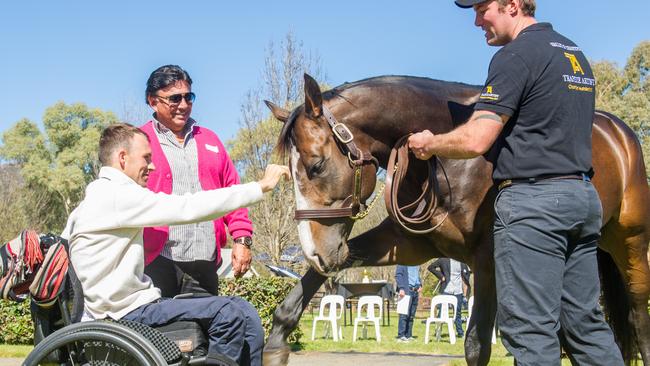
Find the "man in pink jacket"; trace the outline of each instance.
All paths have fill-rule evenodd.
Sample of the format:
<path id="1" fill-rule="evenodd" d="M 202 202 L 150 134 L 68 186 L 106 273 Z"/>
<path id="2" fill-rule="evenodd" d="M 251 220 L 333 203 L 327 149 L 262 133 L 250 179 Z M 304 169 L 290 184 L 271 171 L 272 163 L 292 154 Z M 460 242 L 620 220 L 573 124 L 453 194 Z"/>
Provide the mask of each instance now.
<path id="1" fill-rule="evenodd" d="M 221 141 L 213 131 L 200 126 L 190 117 L 195 96 L 191 90 L 192 80 L 187 72 L 178 66 L 166 65 L 154 70 L 147 81 L 146 101 L 153 110 L 153 119 L 141 127 L 150 139 L 153 162 L 157 168 L 149 177 L 148 188 L 153 191 L 179 195 L 231 186 L 239 183 L 239 177 Z M 216 295 L 218 290 L 217 266 L 221 261 L 221 248 L 227 243 L 226 228 L 233 239 L 232 263 L 235 276 L 242 276 L 251 266 L 252 225 L 245 207 L 215 220 L 191 224 L 146 228 L 144 234 L 145 262 L 147 266 L 145 272 L 161 290 L 163 297 L 172 297 L 182 292 L 183 276 L 188 276 L 205 291 Z"/>

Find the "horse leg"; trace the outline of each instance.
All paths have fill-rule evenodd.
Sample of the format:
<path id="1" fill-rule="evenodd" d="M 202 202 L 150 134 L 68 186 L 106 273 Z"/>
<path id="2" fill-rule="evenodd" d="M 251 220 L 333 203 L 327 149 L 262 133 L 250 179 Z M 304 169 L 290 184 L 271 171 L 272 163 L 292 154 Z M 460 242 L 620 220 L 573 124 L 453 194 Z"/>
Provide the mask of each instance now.
<path id="1" fill-rule="evenodd" d="M 316 292 L 325 281 L 327 277 L 310 268 L 280 305 L 275 309 L 273 320 L 273 325 L 265 345 L 263 355 L 263 364 L 266 366 L 282 366 L 287 365 L 290 349 L 286 340 L 290 333 L 297 327 L 302 314 L 311 299 Z"/>
<path id="2" fill-rule="evenodd" d="M 471 366 L 487 365 L 490 359 L 491 353 L 491 343 L 495 320 L 497 304 L 494 271 L 494 261 L 491 240 L 484 240 L 479 247 L 476 248 L 473 259 L 474 280 L 475 284 L 473 309 L 464 344 L 467 364 Z"/>
<path id="3" fill-rule="evenodd" d="M 382 223 L 372 229 L 349 240 L 348 243 L 349 254 L 346 263 L 346 267 L 370 266 L 383 266 L 396 264 L 411 265 L 419 265 L 434 257 L 442 255 L 430 241 L 427 237 L 408 235 L 396 227 L 394 223 L 389 219 L 385 219 Z"/>
<path id="4" fill-rule="evenodd" d="M 327 277 L 310 268 L 294 288 L 274 312 L 273 325 L 264 349 L 263 362 L 264 366 L 287 366 L 290 349 L 286 341 L 288 336 L 297 326 L 304 310 L 315 293 L 325 281 Z M 394 264 L 395 243 L 405 241 L 403 237 L 397 234 L 388 222 L 384 220 L 382 224 L 348 241 L 349 255 L 345 263 L 339 270 L 358 266 L 385 265 Z M 414 255 L 413 258 L 420 258 Z"/>
<path id="5" fill-rule="evenodd" d="M 648 262 L 644 260 L 644 264 L 643 272 L 635 271 L 630 274 L 630 283 L 645 283 L 644 289 L 632 290 L 630 294 L 632 303 L 631 314 L 631 325 L 634 329 L 636 337 L 638 349 L 641 354 L 644 365 L 650 365 L 650 315 L 648 312 L 648 300 L 650 296 L 650 271 L 648 267 Z M 642 287 L 640 286 L 631 286 L 634 287 Z"/>
<path id="6" fill-rule="evenodd" d="M 598 250 L 598 261 L 604 305 L 604 312 L 627 365 L 636 357 L 637 349 L 641 354 L 645 365 L 650 365 L 650 317 L 647 310 L 648 299 L 650 295 L 650 271 L 647 260 L 648 239 L 645 230 L 631 234 L 619 225 L 610 223 L 603 229 L 601 242 L 604 250 Z"/>
<path id="7" fill-rule="evenodd" d="M 494 274 L 494 261 L 491 236 L 491 231 L 488 240 L 482 240 L 473 255 L 473 268 L 475 272 L 475 301 L 471 320 L 465 341 L 465 350 L 467 363 L 471 366 L 480 366 L 487 365 L 490 359 L 492 334 L 494 327 L 496 311 L 496 292 Z M 377 227 L 351 240 L 348 244 L 350 251 L 350 259 L 355 261 L 354 266 L 388 265 L 397 263 L 404 264 L 420 264 L 429 259 L 435 257 L 443 256 L 426 237 L 406 236 L 389 221 L 385 221 Z"/>
<path id="8" fill-rule="evenodd" d="M 627 265 L 622 271 L 627 281 L 627 288 L 630 300 L 630 313 L 628 319 L 628 326 L 634 330 L 637 346 L 645 365 L 650 365 L 650 315 L 648 312 L 648 300 L 650 296 L 650 270 L 647 259 L 648 247 L 648 240 L 646 235 L 639 235 L 633 237 L 627 238 L 624 243 L 627 250 Z M 631 358 L 637 357 L 634 353 Z"/>

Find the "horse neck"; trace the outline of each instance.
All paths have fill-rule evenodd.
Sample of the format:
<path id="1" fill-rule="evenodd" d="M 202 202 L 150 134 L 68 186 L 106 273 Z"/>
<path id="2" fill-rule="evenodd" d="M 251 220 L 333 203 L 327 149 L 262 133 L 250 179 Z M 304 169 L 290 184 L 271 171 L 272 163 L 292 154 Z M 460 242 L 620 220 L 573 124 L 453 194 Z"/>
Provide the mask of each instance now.
<path id="1" fill-rule="evenodd" d="M 379 99 L 374 100 L 358 104 L 350 113 L 350 118 L 345 122 L 354 130 L 355 140 L 362 149 L 368 151 L 379 161 L 380 165 L 385 168 L 391 151 L 402 137 L 427 129 L 435 133 L 441 133 L 451 130 L 454 126 L 448 117 L 441 101 L 432 100 L 430 104 L 416 104 L 405 100 L 403 106 L 394 110 L 388 109 Z"/>
<path id="2" fill-rule="evenodd" d="M 336 117 L 354 130 L 356 140 L 375 156 L 384 166 L 395 143 L 403 136 L 427 129 L 436 134 L 447 132 L 468 119 L 472 112 L 471 104 L 476 101 L 480 88 L 468 85 L 414 77 L 392 77 L 388 76 L 368 79 L 333 92 L 326 97 Z"/>

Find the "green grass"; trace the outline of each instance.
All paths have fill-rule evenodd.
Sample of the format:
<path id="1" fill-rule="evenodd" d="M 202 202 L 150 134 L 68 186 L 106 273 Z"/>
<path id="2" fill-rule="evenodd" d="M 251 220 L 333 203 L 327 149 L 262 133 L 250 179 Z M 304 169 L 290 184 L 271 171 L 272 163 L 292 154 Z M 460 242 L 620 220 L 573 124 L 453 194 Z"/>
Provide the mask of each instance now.
<path id="1" fill-rule="evenodd" d="M 311 342 L 312 315 L 306 311 L 300 323 L 304 335 L 301 343 L 293 347 L 294 351 L 343 352 L 355 351 L 360 352 L 385 353 L 389 352 L 455 356 L 459 359 L 449 361 L 451 366 L 465 365 L 463 345 L 463 340 L 458 340 L 453 346 L 449 343 L 448 336 L 444 330 L 440 343 L 435 341 L 433 327 L 431 331 L 431 338 L 429 344 L 424 344 L 424 325 L 420 322 L 426 316 L 418 314 L 413 329 L 413 334 L 416 339 L 409 343 L 398 343 L 396 339 L 398 318 L 395 313 L 391 312 L 391 326 L 381 326 L 381 340 L 379 344 L 374 338 L 374 326 L 368 326 L 368 339 L 359 339 L 352 343 L 353 326 L 349 325 L 342 328 L 343 340 L 334 343 L 331 336 L 327 339 L 323 338 L 325 323 L 319 322 L 316 329 L 316 339 Z M 34 346 L 22 345 L 14 345 L 0 344 L 0 358 L 25 358 Z M 512 365 L 513 361 L 512 357 L 506 357 L 507 351 L 498 339 L 497 344 L 492 346 L 492 357 L 489 365 L 499 366 Z M 563 365 L 569 365 L 568 360 L 563 360 Z M 359 328 L 358 335 L 362 337 L 362 332 Z"/>
<path id="2" fill-rule="evenodd" d="M 0 344 L 0 358 L 25 358 L 28 354 L 34 347 L 30 345 L 18 345 Z"/>
<path id="3" fill-rule="evenodd" d="M 465 365 L 463 340 L 457 340 L 454 345 L 450 345 L 447 331 L 443 330 L 440 342 L 435 341 L 435 332 L 432 325 L 430 332 L 430 339 L 428 344 L 424 344 L 425 326 L 421 321 L 429 314 L 417 314 L 413 329 L 414 341 L 407 343 L 398 343 L 396 337 L 398 320 L 397 313 L 391 312 L 390 326 L 381 326 L 381 342 L 376 342 L 373 324 L 368 326 L 368 339 L 359 339 L 352 343 L 353 325 L 342 327 L 343 339 L 338 342 L 333 341 L 330 334 L 329 338 L 324 338 L 325 321 L 317 324 L 315 340 L 311 340 L 312 325 L 313 317 L 309 312 L 305 312 L 300 324 L 304 334 L 300 345 L 294 346 L 294 350 L 328 352 L 346 352 L 351 351 L 381 353 L 391 352 L 402 353 L 413 353 L 435 355 L 455 356 L 459 358 L 450 361 L 449 365 L 454 366 Z M 514 359 L 506 355 L 507 351 L 497 337 L 497 344 L 492 344 L 490 366 L 498 366 L 513 365 Z M 562 365 L 571 365 L 568 359 L 562 359 Z M 361 329 L 358 329 L 358 337 L 362 335 Z"/>
<path id="4" fill-rule="evenodd" d="M 375 337 L 374 326 L 368 325 L 368 339 L 359 339 L 352 343 L 353 326 L 349 325 L 342 328 L 343 340 L 334 343 L 331 337 L 324 339 L 325 322 L 318 322 L 316 330 L 316 337 L 313 342 L 311 338 L 313 316 L 307 311 L 301 320 L 300 325 L 304 333 L 301 343 L 294 349 L 303 351 L 338 352 L 352 351 L 363 352 L 380 352 L 417 353 L 422 354 L 459 356 L 458 363 L 453 360 L 452 365 L 460 365 L 465 364 L 463 357 L 464 353 L 463 340 L 457 340 L 454 345 L 450 344 L 447 332 L 444 329 L 440 342 L 435 341 L 434 328 L 430 328 L 430 340 L 428 344 L 424 344 L 425 324 L 420 323 L 426 316 L 418 314 L 413 329 L 414 341 L 407 343 L 400 343 L 396 340 L 398 319 L 396 313 L 392 312 L 390 326 L 381 326 L 381 342 L 376 342 Z M 506 357 L 507 352 L 498 339 L 496 346 L 492 344 L 492 359 L 495 363 L 490 364 L 499 365 L 503 361 L 512 366 L 512 357 Z M 361 328 L 357 334 L 362 335 Z"/>

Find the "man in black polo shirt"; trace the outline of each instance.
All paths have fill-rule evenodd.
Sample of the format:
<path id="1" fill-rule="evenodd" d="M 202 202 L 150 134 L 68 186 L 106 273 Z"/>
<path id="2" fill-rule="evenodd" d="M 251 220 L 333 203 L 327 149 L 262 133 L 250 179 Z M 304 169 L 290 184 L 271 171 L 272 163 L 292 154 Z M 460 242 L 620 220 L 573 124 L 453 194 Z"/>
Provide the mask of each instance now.
<path id="1" fill-rule="evenodd" d="M 410 136 L 409 146 L 417 158 L 428 159 L 434 155 L 452 158 L 471 158 L 487 153 L 494 166 L 493 178 L 500 189 L 495 202 L 494 248 L 498 305 L 497 318 L 505 346 L 514 356 L 518 365 L 559 365 L 560 343 L 578 365 L 623 365 L 622 358 L 600 309 L 596 251 L 600 231 L 602 211 L 598 195 L 589 180 L 591 168 L 591 134 L 596 83 L 588 62 L 578 45 L 553 30 L 549 23 L 537 23 L 534 17 L 535 0 L 455 0 L 459 7 L 475 9 L 475 25 L 483 29 L 488 45 L 503 46 L 491 60 L 487 80 L 469 122 L 446 134 L 435 135 L 426 130 Z"/>

